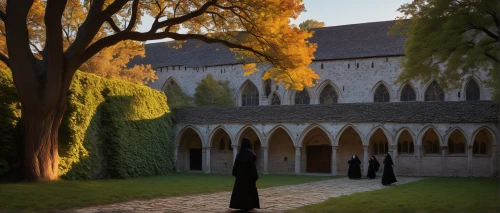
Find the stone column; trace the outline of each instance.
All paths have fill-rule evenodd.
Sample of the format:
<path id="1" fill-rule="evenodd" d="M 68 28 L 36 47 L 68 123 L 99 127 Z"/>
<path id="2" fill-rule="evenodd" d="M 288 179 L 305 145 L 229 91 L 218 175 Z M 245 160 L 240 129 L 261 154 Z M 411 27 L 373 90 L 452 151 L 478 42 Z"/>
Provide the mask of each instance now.
<path id="1" fill-rule="evenodd" d="M 492 146 L 491 156 L 490 171 L 490 176 L 492 177 L 496 177 L 494 176 L 498 175 L 497 166 L 498 148 L 497 144 Z"/>
<path id="2" fill-rule="evenodd" d="M 203 149 L 205 149 L 206 164 L 205 173 L 210 173 L 211 169 L 211 154 L 210 156 L 211 147 L 207 147 Z"/>
<path id="3" fill-rule="evenodd" d="M 393 166 L 393 171 L 396 176 L 397 174 L 397 156 L 398 154 L 397 145 L 391 145 L 390 148 L 391 146 L 390 150 L 391 148 L 390 152 L 393 152 L 391 153 L 394 165 Z"/>
<path id="4" fill-rule="evenodd" d="M 263 163 L 264 163 L 263 166 L 263 171 L 264 169 L 263 173 L 265 174 L 268 174 L 268 148 L 266 147 L 262 147 L 263 153 L 263 158 L 264 156 Z"/>
<path id="5" fill-rule="evenodd" d="M 473 146 L 468 146 L 467 153 L 467 176 L 469 176 L 469 177 L 473 175 L 472 163 L 473 161 Z"/>
<path id="6" fill-rule="evenodd" d="M 301 147 L 295 147 L 296 151 L 295 152 L 295 174 L 300 174 L 301 154 Z"/>
<path id="7" fill-rule="evenodd" d="M 441 165 L 442 163 L 441 168 L 442 166 L 441 171 L 441 176 L 445 176 L 447 168 L 446 163 L 447 163 L 446 160 L 446 152 L 448 147 L 446 146 L 441 146 L 441 155 L 442 153 L 441 160 Z"/>
<path id="8" fill-rule="evenodd" d="M 238 151 L 237 148 L 238 150 L 238 145 L 231 145 L 231 146 L 233 149 L 233 165 L 234 163 L 235 162 Z"/>
<path id="9" fill-rule="evenodd" d="M 416 176 L 421 176 L 422 172 L 422 146 L 420 145 L 414 145 L 415 147 L 414 149 L 415 155 L 417 158 L 418 163 L 417 164 L 415 170 L 417 171 Z"/>
<path id="10" fill-rule="evenodd" d="M 331 173 L 334 177 L 335 176 L 337 175 L 337 152 L 338 146 L 332 146 L 331 163 Z"/>
<path id="11" fill-rule="evenodd" d="M 207 166 L 206 155 L 207 157 L 206 153 L 206 149 L 204 146 L 202 149 L 202 172 L 205 172 L 206 174 L 206 168 Z"/>
<path id="12" fill-rule="evenodd" d="M 368 168 L 368 150 L 369 146 L 363 146 L 364 150 L 364 154 L 363 167 L 363 176 L 367 176 Z"/>

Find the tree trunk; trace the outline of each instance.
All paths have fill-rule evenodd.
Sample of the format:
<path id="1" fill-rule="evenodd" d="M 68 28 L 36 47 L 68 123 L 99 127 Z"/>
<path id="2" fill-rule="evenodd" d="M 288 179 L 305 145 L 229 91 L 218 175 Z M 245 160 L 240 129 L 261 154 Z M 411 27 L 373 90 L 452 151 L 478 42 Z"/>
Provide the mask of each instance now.
<path id="1" fill-rule="evenodd" d="M 22 111 L 20 138 L 22 142 L 23 155 L 20 159 L 22 160 L 22 169 L 23 179 L 30 181 L 35 181 L 58 180 L 58 165 L 59 161 L 58 148 L 58 130 L 61 123 L 64 112 L 66 97 L 61 95 L 62 100 L 58 100 L 58 103 L 64 103 L 58 107 L 50 107 L 38 106 L 41 108 L 32 108 L 23 106 Z"/>

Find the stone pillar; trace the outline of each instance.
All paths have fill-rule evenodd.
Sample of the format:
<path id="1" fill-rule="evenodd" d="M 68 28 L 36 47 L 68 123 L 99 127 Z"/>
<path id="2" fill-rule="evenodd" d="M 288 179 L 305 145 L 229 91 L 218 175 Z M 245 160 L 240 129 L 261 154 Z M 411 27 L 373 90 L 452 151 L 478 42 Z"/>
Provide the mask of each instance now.
<path id="1" fill-rule="evenodd" d="M 414 145 L 415 147 L 414 149 L 415 155 L 417 158 L 418 163 L 417 164 L 415 169 L 417 173 L 414 175 L 418 176 L 422 176 L 422 146 L 420 145 Z"/>
<path id="2" fill-rule="evenodd" d="M 231 146 L 233 149 L 233 165 L 234 163 L 235 162 L 238 151 L 237 148 L 238 150 L 238 145 L 231 145 Z"/>
<path id="3" fill-rule="evenodd" d="M 337 152 L 338 146 L 332 146 L 331 163 L 331 173 L 334 177 L 335 176 L 337 175 Z"/>
<path id="4" fill-rule="evenodd" d="M 390 148 L 390 152 L 393 152 L 391 153 L 394 165 L 393 166 L 393 171 L 396 176 L 397 174 L 397 156 L 398 154 L 397 145 L 391 145 Z"/>
<path id="5" fill-rule="evenodd" d="M 364 154 L 363 167 L 363 176 L 367 176 L 368 168 L 368 150 L 369 146 L 363 146 L 364 150 Z"/>
<path id="6" fill-rule="evenodd" d="M 295 174 L 300 174 L 301 154 L 301 147 L 295 147 L 296 150 L 295 155 Z"/>
<path id="7" fill-rule="evenodd" d="M 206 152 L 206 148 L 204 146 L 202 149 L 202 172 L 205 172 L 206 173 L 207 164 L 206 157 L 207 156 Z"/>
<path id="8" fill-rule="evenodd" d="M 497 176 L 499 171 L 497 171 L 497 158 L 499 153 L 498 152 L 498 147 L 497 145 L 493 145 L 492 148 L 491 155 L 490 172 L 490 176 L 493 177 Z"/>
<path id="9" fill-rule="evenodd" d="M 442 166 L 441 171 L 441 176 L 445 176 L 447 169 L 446 162 L 447 164 L 446 159 L 446 152 L 448 147 L 446 146 L 441 146 L 441 155 L 442 153 L 441 160 L 441 165 L 442 163 L 441 168 Z"/>
<path id="10" fill-rule="evenodd" d="M 211 171 L 211 154 L 210 156 L 211 147 L 207 147 L 203 149 L 205 149 L 205 153 L 206 159 L 205 157 L 206 164 L 205 173 L 210 173 Z"/>
<path id="11" fill-rule="evenodd" d="M 268 174 L 268 148 L 266 147 L 262 147 L 263 153 L 263 158 L 264 156 L 263 163 L 264 163 L 263 166 L 263 171 L 264 169 L 263 173 L 265 174 Z"/>
<path id="12" fill-rule="evenodd" d="M 469 176 L 469 177 L 473 175 L 472 163 L 473 161 L 473 146 L 468 146 L 467 153 L 467 176 Z"/>

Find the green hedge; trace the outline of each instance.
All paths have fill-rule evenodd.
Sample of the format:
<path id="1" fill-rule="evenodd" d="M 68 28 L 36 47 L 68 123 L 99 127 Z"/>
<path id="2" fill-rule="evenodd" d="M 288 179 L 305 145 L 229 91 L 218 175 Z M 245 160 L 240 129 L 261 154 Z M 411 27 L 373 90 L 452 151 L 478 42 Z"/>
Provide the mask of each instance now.
<path id="1" fill-rule="evenodd" d="M 105 79 L 94 75 L 81 72 L 77 72 L 73 81 L 68 98 L 67 111 L 60 129 L 59 141 L 59 152 L 60 158 L 59 171 L 61 176 L 68 179 L 79 179 L 122 178 L 163 174 L 170 172 L 173 168 L 173 125 L 165 95 L 161 92 L 142 86 L 118 80 Z M 12 139 L 0 135 L 0 140 L 12 141 Z M 3 142 L 0 147 L 3 151 Z"/>

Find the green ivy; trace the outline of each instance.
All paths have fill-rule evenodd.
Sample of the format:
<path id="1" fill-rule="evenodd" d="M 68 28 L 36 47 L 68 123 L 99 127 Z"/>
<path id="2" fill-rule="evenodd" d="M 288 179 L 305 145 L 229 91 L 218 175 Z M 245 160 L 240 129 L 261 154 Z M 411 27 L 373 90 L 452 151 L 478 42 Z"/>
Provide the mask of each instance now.
<path id="1" fill-rule="evenodd" d="M 113 80 L 101 78 L 92 74 L 77 72 L 70 89 L 67 102 L 67 110 L 59 131 L 59 172 L 62 177 L 69 179 L 81 179 L 120 178 L 165 174 L 173 170 L 173 124 L 164 93 L 142 86 L 118 80 Z M 6 149 L 12 150 L 12 146 L 8 146 L 4 144 L 13 144 L 12 130 L 6 130 L 6 136 L 2 127 L 0 139 L 0 177 L 2 170 L 4 156 L 2 152 Z M 4 85 L 12 84 L 10 71 L 1 71 L 0 76 L 8 76 L 5 81 L 0 77 L 0 98 L 4 93 Z M 16 115 L 12 107 L 7 110 L 0 108 L 0 115 L 9 114 Z M 15 128 L 15 121 L 20 117 L 18 113 L 11 122 L 10 129 Z M 15 95 L 12 102 L 19 106 Z M 3 97 L 0 107 L 5 106 Z M 5 122 L 2 116 L 0 127 Z"/>

